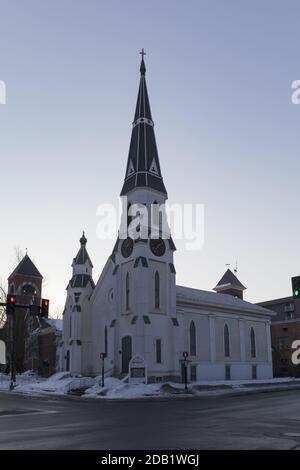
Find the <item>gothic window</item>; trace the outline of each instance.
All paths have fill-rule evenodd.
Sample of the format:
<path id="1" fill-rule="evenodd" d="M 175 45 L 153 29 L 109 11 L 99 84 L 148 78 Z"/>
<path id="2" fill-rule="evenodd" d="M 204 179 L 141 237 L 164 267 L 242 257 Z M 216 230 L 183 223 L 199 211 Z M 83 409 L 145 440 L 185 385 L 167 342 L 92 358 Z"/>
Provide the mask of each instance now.
<path id="1" fill-rule="evenodd" d="M 128 228 L 131 222 L 132 218 L 133 217 L 129 215 L 130 210 L 131 206 L 131 203 L 128 203 L 127 210 L 127 228 Z"/>
<path id="2" fill-rule="evenodd" d="M 190 340 L 190 355 L 192 356 L 196 356 L 196 329 L 194 321 L 191 321 L 190 326 L 189 332 Z"/>
<path id="3" fill-rule="evenodd" d="M 255 333 L 253 328 L 251 328 L 250 335 L 251 354 L 251 358 L 255 358 L 256 356 L 256 344 Z"/>
<path id="4" fill-rule="evenodd" d="M 126 275 L 126 310 L 129 310 L 130 308 L 130 277 L 128 272 Z"/>
<path id="5" fill-rule="evenodd" d="M 156 271 L 154 280 L 155 288 L 155 308 L 158 309 L 160 308 L 160 279 L 158 271 Z"/>
<path id="6" fill-rule="evenodd" d="M 224 329 L 224 349 L 225 357 L 230 357 L 230 344 L 229 329 L 227 324 L 225 324 Z"/>
<path id="7" fill-rule="evenodd" d="M 156 363 L 159 363 L 159 365 L 162 361 L 162 343 L 161 339 L 156 339 Z"/>
<path id="8" fill-rule="evenodd" d="M 152 215 L 153 219 L 152 222 L 157 230 L 159 231 L 159 234 L 161 237 L 163 225 L 163 216 L 162 211 L 160 208 L 160 206 L 156 200 L 153 202 L 152 209 Z"/>
<path id="9" fill-rule="evenodd" d="M 107 326 L 105 326 L 104 335 L 104 351 L 106 354 L 107 356 L 108 352 L 108 333 Z"/>

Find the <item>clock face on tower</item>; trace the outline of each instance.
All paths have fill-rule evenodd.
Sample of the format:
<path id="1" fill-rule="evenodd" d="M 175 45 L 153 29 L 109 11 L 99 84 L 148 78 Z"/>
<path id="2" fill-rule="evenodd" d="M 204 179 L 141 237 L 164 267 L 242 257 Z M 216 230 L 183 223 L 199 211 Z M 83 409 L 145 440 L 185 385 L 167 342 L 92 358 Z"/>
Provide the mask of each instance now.
<path id="1" fill-rule="evenodd" d="M 134 243 L 132 238 L 130 237 L 129 237 L 122 242 L 121 251 L 122 255 L 124 258 L 128 258 L 131 254 L 133 250 L 133 247 Z"/>
<path id="2" fill-rule="evenodd" d="M 163 256 L 166 250 L 166 246 L 164 240 L 160 238 L 158 239 L 150 239 L 150 248 L 152 252 L 155 256 Z"/>

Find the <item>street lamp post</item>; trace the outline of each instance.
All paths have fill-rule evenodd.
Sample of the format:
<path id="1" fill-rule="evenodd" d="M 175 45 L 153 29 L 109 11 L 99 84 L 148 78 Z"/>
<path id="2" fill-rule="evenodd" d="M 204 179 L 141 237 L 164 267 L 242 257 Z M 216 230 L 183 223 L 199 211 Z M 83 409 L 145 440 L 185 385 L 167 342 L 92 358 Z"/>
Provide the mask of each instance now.
<path id="1" fill-rule="evenodd" d="M 187 375 L 187 362 L 188 352 L 186 351 L 183 352 L 184 364 L 184 374 L 185 386 L 185 390 L 189 390 L 188 389 L 187 380 L 188 382 Z"/>
<path id="2" fill-rule="evenodd" d="M 104 352 L 101 352 L 100 354 L 100 358 L 102 361 L 102 376 L 101 385 L 103 389 L 104 387 L 104 361 L 107 356 L 108 355 Z"/>

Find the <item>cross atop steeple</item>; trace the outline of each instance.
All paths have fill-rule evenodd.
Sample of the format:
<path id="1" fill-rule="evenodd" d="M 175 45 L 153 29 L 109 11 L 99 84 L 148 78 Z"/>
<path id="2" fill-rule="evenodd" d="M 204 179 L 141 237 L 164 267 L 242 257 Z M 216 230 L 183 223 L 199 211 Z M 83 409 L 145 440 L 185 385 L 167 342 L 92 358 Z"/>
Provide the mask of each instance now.
<path id="1" fill-rule="evenodd" d="M 144 60 L 144 55 L 145 57 L 146 53 L 142 47 L 142 51 L 138 53 L 142 55 L 142 60 Z"/>
<path id="2" fill-rule="evenodd" d="M 145 75 L 146 71 L 146 69 L 144 61 L 144 57 L 146 54 L 146 53 L 142 47 L 142 51 L 138 53 L 142 56 L 142 58 L 140 67 L 140 71 L 141 75 Z"/>

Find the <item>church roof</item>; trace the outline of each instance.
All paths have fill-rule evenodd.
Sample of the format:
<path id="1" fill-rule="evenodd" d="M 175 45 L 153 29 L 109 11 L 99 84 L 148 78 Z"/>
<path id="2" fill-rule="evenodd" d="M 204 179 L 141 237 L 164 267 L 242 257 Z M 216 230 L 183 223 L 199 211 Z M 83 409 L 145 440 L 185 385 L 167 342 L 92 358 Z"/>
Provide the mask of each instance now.
<path id="1" fill-rule="evenodd" d="M 80 242 L 81 246 L 75 258 L 74 259 L 74 264 L 77 265 L 83 265 L 88 261 L 90 264 L 92 268 L 93 266 L 93 265 L 86 249 L 86 246 L 87 240 L 85 236 L 85 235 L 84 231 L 83 234 L 81 238 L 80 237 Z"/>
<path id="2" fill-rule="evenodd" d="M 140 69 L 141 76 L 133 125 L 124 184 L 121 192 L 121 196 L 128 194 L 132 190 L 139 187 L 144 187 L 153 189 L 167 196 L 167 193 L 162 178 L 155 136 L 154 129 L 147 88 L 145 75 L 146 69 L 143 57 L 144 53 L 142 50 L 142 59 Z"/>
<path id="3" fill-rule="evenodd" d="M 70 285 L 73 289 L 74 287 L 79 288 L 85 288 L 89 282 L 90 282 L 93 288 L 95 287 L 94 281 L 93 280 L 91 276 L 87 274 L 75 274 L 70 281 Z"/>
<path id="4" fill-rule="evenodd" d="M 34 277 L 38 277 L 42 279 L 43 277 L 36 267 L 35 265 L 30 258 L 27 253 L 26 254 L 23 258 L 9 277 L 9 279 L 10 279 L 16 275 L 30 276 Z"/>
<path id="5" fill-rule="evenodd" d="M 176 286 L 176 295 L 177 303 L 192 302 L 190 303 L 221 309 L 225 309 L 225 308 L 237 311 L 239 312 L 265 314 L 272 316 L 275 316 L 276 314 L 270 310 L 264 308 L 241 299 L 230 295 L 218 293 L 196 289 L 191 288 L 182 286 Z"/>
<path id="6" fill-rule="evenodd" d="M 245 290 L 246 288 L 239 280 L 235 275 L 230 269 L 228 269 L 218 283 L 214 289 L 214 290 L 218 290 L 224 288 L 231 288 L 239 290 Z"/>

